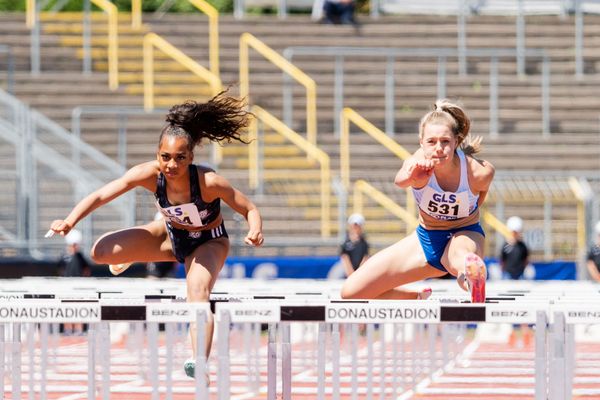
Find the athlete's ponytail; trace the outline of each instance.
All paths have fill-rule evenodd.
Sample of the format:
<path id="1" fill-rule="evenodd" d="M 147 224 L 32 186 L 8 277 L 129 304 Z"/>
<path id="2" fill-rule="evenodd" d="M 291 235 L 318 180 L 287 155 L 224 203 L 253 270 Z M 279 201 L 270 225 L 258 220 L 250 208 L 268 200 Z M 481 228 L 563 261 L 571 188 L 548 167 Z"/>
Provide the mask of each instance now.
<path id="1" fill-rule="evenodd" d="M 190 142 L 190 151 L 205 138 L 211 141 L 229 141 L 236 140 L 247 144 L 241 136 L 245 128 L 249 125 L 251 113 L 246 111 L 244 101 L 233 97 L 225 96 L 226 91 L 218 94 L 207 102 L 203 103 L 189 100 L 181 104 L 172 107 L 166 116 L 167 125 L 162 130 L 159 142 L 160 143 L 164 135 L 179 136 L 187 136 Z"/>
<path id="2" fill-rule="evenodd" d="M 470 155 L 477 153 L 481 150 L 481 145 L 482 137 L 479 136 L 472 139 L 469 138 L 470 124 L 470 120 L 462 108 L 446 99 L 438 99 L 434 105 L 432 111 L 423 116 L 420 122 L 420 129 L 419 134 L 421 138 L 424 131 L 424 127 L 429 124 L 444 124 L 449 126 L 452 130 L 457 140 L 458 146 L 462 149 L 465 154 Z"/>

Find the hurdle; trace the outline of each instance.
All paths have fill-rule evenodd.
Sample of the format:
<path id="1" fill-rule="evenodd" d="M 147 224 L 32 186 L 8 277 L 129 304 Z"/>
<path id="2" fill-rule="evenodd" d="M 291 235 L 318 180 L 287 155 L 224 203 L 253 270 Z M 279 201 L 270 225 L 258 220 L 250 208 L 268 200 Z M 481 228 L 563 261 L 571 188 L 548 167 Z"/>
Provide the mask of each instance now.
<path id="1" fill-rule="evenodd" d="M 435 284 L 433 297 L 426 301 L 346 301 L 335 297 L 338 286 L 316 283 L 310 293 L 303 284 L 294 282 L 285 288 L 258 282 L 242 282 L 228 282 L 213 293 L 210 304 L 184 304 L 180 282 L 146 282 L 137 289 L 124 293 L 102 280 L 78 290 L 79 283 L 49 286 L 46 292 L 24 289 L 22 283 L 0 282 L 0 376 L 4 384 L 0 388 L 0 398 L 33 398 L 37 392 L 42 399 L 61 390 L 53 377 L 65 368 L 61 358 L 75 364 L 75 350 L 61 348 L 57 324 L 68 322 L 85 322 L 89 327 L 77 350 L 86 352 L 76 360 L 86 363 L 85 384 L 71 384 L 70 393 L 84 393 L 89 398 L 124 398 L 125 393 L 145 393 L 152 399 L 170 399 L 179 394 L 194 394 L 194 398 L 242 399 L 265 398 L 300 399 L 380 398 L 408 399 L 415 395 L 446 394 L 450 398 L 471 393 L 492 398 L 503 394 L 538 399 L 566 399 L 572 396 L 600 396 L 600 377 L 580 372 L 600 364 L 600 337 L 587 334 L 593 341 L 590 354 L 580 354 L 576 337 L 577 329 L 600 323 L 600 306 L 593 305 L 599 296 L 597 286 L 581 283 L 490 283 L 488 304 L 465 304 L 466 295 L 446 283 Z M 466 371 L 476 364 L 477 338 L 467 326 L 476 324 L 535 324 L 535 346 L 527 361 L 519 361 L 510 382 L 523 384 L 516 388 Z M 196 380 L 184 377 L 178 366 L 190 351 L 187 329 L 190 322 L 198 323 L 198 343 L 203 343 L 203 328 L 210 306 L 215 315 L 215 345 L 207 364 L 199 354 Z M 124 347 L 110 350 L 112 333 L 124 324 L 128 331 Z M 445 388 L 441 383 L 472 382 L 472 388 Z M 138 371 L 121 376 L 123 366 L 120 358 Z M 206 388 L 204 371 L 210 371 L 215 380 Z M 496 387 L 477 386 L 486 379 L 499 383 Z M 164 331 L 159 331 L 159 323 L 165 323 Z"/>

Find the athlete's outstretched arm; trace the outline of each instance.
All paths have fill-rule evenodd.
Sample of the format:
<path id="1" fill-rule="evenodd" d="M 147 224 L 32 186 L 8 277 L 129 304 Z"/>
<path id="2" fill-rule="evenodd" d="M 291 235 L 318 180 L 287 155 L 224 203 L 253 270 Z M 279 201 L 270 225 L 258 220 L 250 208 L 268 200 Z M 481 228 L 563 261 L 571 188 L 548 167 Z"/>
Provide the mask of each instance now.
<path id="1" fill-rule="evenodd" d="M 234 210 L 244 217 L 247 221 L 249 226 L 249 230 L 244 240 L 246 244 L 254 246 L 261 246 L 264 240 L 262 232 L 262 219 L 258 210 L 254 204 L 241 192 L 233 187 L 225 178 L 215 173 L 211 172 L 205 175 L 205 183 L 208 190 L 210 199 L 220 198 Z"/>
<path id="2" fill-rule="evenodd" d="M 52 222 L 50 230 L 61 235 L 65 235 L 82 219 L 96 209 L 108 203 L 117 197 L 138 186 L 143 186 L 151 190 L 150 185 L 156 181 L 156 161 L 137 165 L 128 170 L 123 176 L 110 182 L 83 198 L 72 210 L 64 220 L 56 220 Z"/>
<path id="3" fill-rule="evenodd" d="M 440 161 L 425 158 L 422 149 L 419 149 L 408 159 L 404 161 L 402 166 L 396 175 L 394 182 L 398 187 L 403 188 L 413 187 L 420 188 L 426 184 L 433 172 L 434 168 Z"/>

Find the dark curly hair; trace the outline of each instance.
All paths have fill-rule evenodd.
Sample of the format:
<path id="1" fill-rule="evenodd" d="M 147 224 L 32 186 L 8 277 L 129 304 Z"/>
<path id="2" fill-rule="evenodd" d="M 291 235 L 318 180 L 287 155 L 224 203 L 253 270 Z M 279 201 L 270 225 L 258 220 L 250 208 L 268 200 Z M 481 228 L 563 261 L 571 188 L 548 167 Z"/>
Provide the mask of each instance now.
<path id="1" fill-rule="evenodd" d="M 159 139 L 159 147 L 165 135 L 179 137 L 184 137 L 188 139 L 190 151 L 205 138 L 212 142 L 219 142 L 236 140 L 248 144 L 241 136 L 245 128 L 249 125 L 252 114 L 245 110 L 245 101 L 225 95 L 226 90 L 218 94 L 207 102 L 201 103 L 189 100 L 181 104 L 173 106 L 166 116 L 167 124 L 163 127 Z"/>

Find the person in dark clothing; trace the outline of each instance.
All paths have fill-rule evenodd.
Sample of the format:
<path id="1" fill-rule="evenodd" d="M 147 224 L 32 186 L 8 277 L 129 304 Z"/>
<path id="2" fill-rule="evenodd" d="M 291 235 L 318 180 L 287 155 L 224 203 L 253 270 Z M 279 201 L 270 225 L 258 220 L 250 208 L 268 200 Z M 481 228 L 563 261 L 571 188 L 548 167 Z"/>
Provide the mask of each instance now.
<path id="1" fill-rule="evenodd" d="M 350 24 L 356 26 L 358 25 L 354 15 L 356 6 L 354 0 L 325 0 L 323 6 L 324 15 L 323 19 L 323 23 L 330 24 Z"/>
<path id="2" fill-rule="evenodd" d="M 90 276 L 91 270 L 90 265 L 81 251 L 80 247 L 82 239 L 82 235 L 80 231 L 76 230 L 73 230 L 65 236 L 65 241 L 67 245 L 67 252 L 59 262 L 59 268 L 62 272 L 62 276 L 67 277 L 79 277 Z"/>
<path id="3" fill-rule="evenodd" d="M 587 256 L 587 268 L 591 278 L 596 282 L 600 282 L 600 220 L 595 226 L 596 239 L 593 245 L 589 249 Z"/>
<path id="4" fill-rule="evenodd" d="M 529 251 L 527 245 L 523 242 L 522 237 L 523 222 L 521 218 L 515 216 L 507 219 L 507 226 L 512 233 L 512 238 L 506 241 L 502 248 L 500 258 L 500 262 L 505 279 L 510 279 L 517 280 L 522 278 L 525 269 L 529 262 Z"/>
<path id="5" fill-rule="evenodd" d="M 503 246 L 500 256 L 500 264 L 502 268 L 504 279 L 518 280 L 522 279 L 524 271 L 529 262 L 529 250 L 522 238 L 523 226 L 523 222 L 520 217 L 514 216 L 508 219 L 506 224 L 512 235 Z M 513 346 L 518 343 L 528 347 L 531 342 L 532 334 L 531 330 L 527 324 L 513 325 L 513 330 L 509 338 L 509 345 Z M 517 340 L 520 332 L 521 341 Z"/>
<path id="6" fill-rule="evenodd" d="M 352 214 L 348 220 L 348 230 L 346 238 L 340 249 L 341 258 L 346 276 L 350 276 L 354 271 L 358 269 L 363 262 L 368 258 L 369 250 L 369 245 L 364 235 L 363 228 L 365 221 L 364 217 L 360 214 Z"/>
<path id="7" fill-rule="evenodd" d="M 73 229 L 65 236 L 66 248 L 66 253 L 59 262 L 59 271 L 62 271 L 62 276 L 67 277 L 86 277 L 91 275 L 91 268 L 89 263 L 81 251 L 82 235 L 79 230 Z M 75 335 L 81 335 L 84 331 L 84 325 L 81 323 L 63 323 L 63 333 L 68 336 Z"/>

